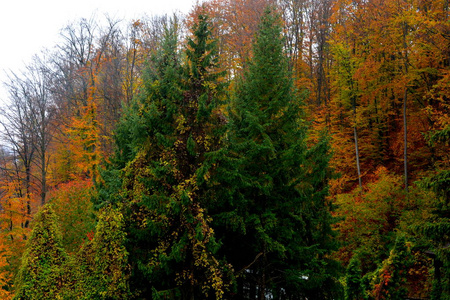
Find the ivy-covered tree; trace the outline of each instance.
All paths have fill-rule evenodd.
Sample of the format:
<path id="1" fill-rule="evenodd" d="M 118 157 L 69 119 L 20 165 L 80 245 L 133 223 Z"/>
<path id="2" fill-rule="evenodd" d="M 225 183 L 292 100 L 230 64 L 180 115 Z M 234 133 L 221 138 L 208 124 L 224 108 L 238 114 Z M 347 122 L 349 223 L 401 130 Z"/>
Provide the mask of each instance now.
<path id="1" fill-rule="evenodd" d="M 335 264 L 328 257 L 335 246 L 330 225 L 332 221 L 329 204 L 326 199 L 329 174 L 328 162 L 330 157 L 327 139 L 323 137 L 315 144 L 307 145 L 307 130 L 302 109 L 302 99 L 295 89 L 283 47 L 281 19 L 271 9 L 267 9 L 261 21 L 253 48 L 253 57 L 248 68 L 238 85 L 230 108 L 226 148 L 213 153 L 219 168 L 215 176 L 215 185 L 210 185 L 218 199 L 211 207 L 217 235 L 223 245 L 221 252 L 235 268 L 238 279 L 236 294 L 237 299 L 265 299 L 269 294 L 275 299 L 322 299 L 333 298 L 333 268 Z"/>
<path id="2" fill-rule="evenodd" d="M 122 168 L 123 182 L 119 194 L 127 204 L 130 260 L 133 264 L 132 286 L 144 297 L 155 299 L 163 298 L 178 299 L 208 298 L 220 299 L 226 287 L 224 266 L 217 260 L 214 254 L 218 245 L 214 238 L 214 232 L 210 225 L 211 221 L 206 208 L 203 184 L 214 167 L 208 161 L 207 154 L 219 147 L 221 136 L 220 132 L 223 122 L 219 109 L 222 86 L 222 73 L 218 67 L 218 58 L 215 43 L 211 38 L 210 25 L 207 16 L 199 15 L 192 29 L 192 36 L 188 38 L 183 61 L 178 49 L 176 22 L 166 27 L 163 41 L 159 50 L 149 63 L 141 94 L 125 116 L 118 130 L 117 139 L 118 148 L 116 159 L 118 168 Z"/>
<path id="3" fill-rule="evenodd" d="M 389 299 L 398 300 L 405 299 L 408 291 L 406 287 L 408 271 L 413 263 L 410 246 L 403 236 L 399 236 L 396 241 L 394 246 L 390 253 L 389 257 L 383 261 L 380 267 L 372 274 L 365 275 L 371 277 L 371 288 L 370 295 L 375 299 Z"/>
<path id="4" fill-rule="evenodd" d="M 88 180 L 83 181 L 73 181 L 65 184 L 61 184 L 58 186 L 58 190 L 53 192 L 50 202 L 54 210 L 58 217 L 59 223 L 59 229 L 62 235 L 62 245 L 69 255 L 76 254 L 85 241 L 87 233 L 93 233 L 95 229 L 96 219 L 95 212 L 91 201 L 92 187 L 92 181 Z"/>
<path id="5" fill-rule="evenodd" d="M 45 204 L 36 215 L 34 219 L 33 229 L 22 258 L 22 263 L 16 278 L 15 285 L 16 292 L 14 298 L 18 300 L 35 299 L 57 299 L 63 285 L 64 271 L 63 267 L 67 259 L 66 253 L 62 246 L 62 242 L 55 214 L 51 206 Z"/>
<path id="6" fill-rule="evenodd" d="M 125 224 L 123 214 L 117 209 L 106 206 L 99 215 L 99 219 L 94 236 L 83 246 L 74 258 L 66 264 L 66 283 L 63 295 L 65 299 L 129 299 L 131 296 L 129 285 L 130 269 L 128 259 L 128 253 L 125 247 L 126 235 L 124 228 Z"/>

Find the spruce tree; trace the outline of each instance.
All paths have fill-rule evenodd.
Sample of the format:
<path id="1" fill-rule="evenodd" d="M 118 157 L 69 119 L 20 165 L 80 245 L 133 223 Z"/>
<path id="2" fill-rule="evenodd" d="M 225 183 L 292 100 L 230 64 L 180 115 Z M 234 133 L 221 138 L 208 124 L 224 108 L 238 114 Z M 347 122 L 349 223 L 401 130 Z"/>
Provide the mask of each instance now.
<path id="1" fill-rule="evenodd" d="M 237 272 L 237 299 L 266 299 L 267 294 L 277 299 L 322 299 L 331 298 L 333 281 L 332 270 L 333 263 L 327 257 L 335 247 L 332 237 L 330 208 L 325 198 L 327 194 L 327 182 L 330 175 L 328 164 L 330 156 L 326 137 L 308 148 L 307 141 L 307 129 L 304 119 L 301 98 L 295 89 L 283 47 L 282 27 L 280 19 L 271 9 L 267 9 L 261 21 L 253 48 L 253 56 L 248 69 L 239 83 L 230 109 L 226 147 L 212 154 L 219 168 L 215 176 L 216 184 L 210 187 L 216 189 L 215 196 L 218 200 L 211 205 L 216 232 L 223 245 L 220 253 L 226 257 Z"/>
<path id="2" fill-rule="evenodd" d="M 204 184 L 213 168 L 206 155 L 219 147 L 222 120 L 218 111 L 220 103 L 222 73 L 218 69 L 216 45 L 211 36 L 209 19 L 201 14 L 192 28 L 192 36 L 188 39 L 183 62 L 178 49 L 176 24 L 167 27 L 160 51 L 152 58 L 147 69 L 142 93 L 119 127 L 117 140 L 118 144 L 117 165 L 122 167 L 122 188 L 118 193 L 127 204 L 130 260 L 133 264 L 132 289 L 140 291 L 142 297 L 156 299 L 162 298 L 178 299 L 209 298 L 220 299 L 225 289 L 224 268 L 214 256 L 217 246 L 206 209 Z"/>
<path id="3" fill-rule="evenodd" d="M 15 287 L 16 291 L 14 299 L 37 299 L 57 299 L 63 286 L 64 278 L 64 265 L 67 259 L 67 255 L 63 247 L 60 233 L 58 227 L 55 213 L 50 205 L 45 205 L 39 210 L 34 219 L 33 229 L 22 258 L 22 263 L 15 282 Z"/>

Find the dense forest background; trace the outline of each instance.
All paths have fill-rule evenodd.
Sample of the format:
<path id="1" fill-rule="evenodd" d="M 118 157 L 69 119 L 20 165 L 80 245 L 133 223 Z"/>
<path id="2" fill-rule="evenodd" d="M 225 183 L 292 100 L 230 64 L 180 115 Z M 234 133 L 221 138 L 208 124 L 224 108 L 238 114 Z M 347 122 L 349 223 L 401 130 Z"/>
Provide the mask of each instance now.
<path id="1" fill-rule="evenodd" d="M 0 190 L 0 298 L 5 299 L 402 299 L 450 299 L 450 192 L 450 37 L 449 4 L 446 0 L 373 0 L 363 1 L 329 0 L 209 0 L 195 6 L 188 15 L 146 17 L 132 22 L 103 18 L 77 20 L 61 30 L 61 43 L 37 56 L 24 70 L 11 72 L 6 85 L 10 95 L 1 109 Z"/>

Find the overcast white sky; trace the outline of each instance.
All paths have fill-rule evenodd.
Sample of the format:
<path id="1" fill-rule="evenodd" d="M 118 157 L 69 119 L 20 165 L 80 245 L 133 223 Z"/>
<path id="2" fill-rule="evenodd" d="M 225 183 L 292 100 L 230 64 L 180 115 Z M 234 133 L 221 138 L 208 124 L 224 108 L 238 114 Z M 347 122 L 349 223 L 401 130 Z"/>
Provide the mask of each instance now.
<path id="1" fill-rule="evenodd" d="M 156 15 L 178 11 L 186 14 L 197 0 L 0 0 L 0 79 L 1 83 L 0 90 L 0 102 L 4 102 L 6 95 L 2 82 L 6 80 L 5 71 L 11 70 L 18 73 L 23 70 L 26 63 L 30 61 L 33 55 L 37 54 L 45 48 L 52 48 L 58 40 L 60 29 L 72 21 L 82 18 L 91 18 L 94 14 L 100 16 L 104 14 L 114 17 L 128 19 L 136 19 L 145 14 L 150 15 Z"/>

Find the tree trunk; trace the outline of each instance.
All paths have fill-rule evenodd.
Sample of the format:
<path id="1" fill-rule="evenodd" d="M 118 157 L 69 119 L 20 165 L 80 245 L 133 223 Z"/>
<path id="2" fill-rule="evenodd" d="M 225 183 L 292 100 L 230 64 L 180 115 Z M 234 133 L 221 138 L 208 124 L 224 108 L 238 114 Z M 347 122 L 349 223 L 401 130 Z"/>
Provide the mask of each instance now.
<path id="1" fill-rule="evenodd" d="M 358 138 L 356 125 L 353 127 L 354 131 L 355 149 L 356 159 L 357 169 L 359 186 L 362 190 L 362 183 L 360 166 L 359 155 Z"/>
<path id="2" fill-rule="evenodd" d="M 403 116 L 404 138 L 404 179 L 405 189 L 408 193 L 408 172 L 407 149 L 407 87 L 408 83 L 405 82 L 403 102 Z M 403 36 L 404 58 L 404 66 L 405 78 L 408 74 L 408 63 L 409 65 L 408 57 L 408 53 L 406 37 L 408 29 L 408 26 L 405 21 L 403 24 Z"/>
<path id="3" fill-rule="evenodd" d="M 408 191 L 408 171 L 407 152 L 407 114 L 406 116 L 407 110 L 407 87 L 405 87 L 403 103 L 403 116 L 404 136 L 404 179 L 405 189 L 407 193 Z"/>
<path id="4" fill-rule="evenodd" d="M 26 220 L 24 226 L 26 229 L 27 227 L 28 229 L 31 216 L 31 182 L 30 184 L 31 178 L 31 169 L 28 165 L 26 168 L 26 180 L 25 184 L 26 190 L 26 215 L 27 213 Z"/>
<path id="5" fill-rule="evenodd" d="M 40 149 L 43 151 L 41 155 L 41 165 L 42 163 L 41 170 L 41 204 L 42 206 L 45 205 L 46 199 L 46 192 L 47 188 L 46 181 L 46 157 L 45 153 L 46 149 Z"/>
<path id="6" fill-rule="evenodd" d="M 362 184 L 361 173 L 359 156 L 359 151 L 358 138 L 356 120 L 356 101 L 355 97 L 357 96 L 353 96 L 352 99 L 352 103 L 354 122 L 355 122 L 353 127 L 354 135 L 355 148 L 356 162 L 357 168 L 358 180 L 359 186 L 362 192 Z M 353 84 L 352 82 L 352 90 L 354 89 Z"/>

